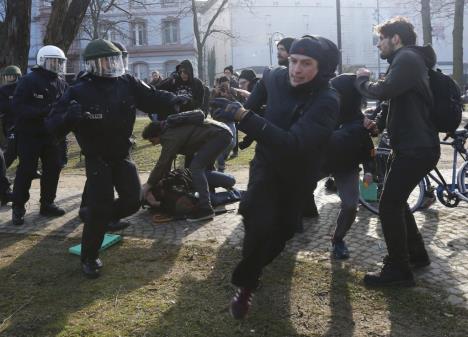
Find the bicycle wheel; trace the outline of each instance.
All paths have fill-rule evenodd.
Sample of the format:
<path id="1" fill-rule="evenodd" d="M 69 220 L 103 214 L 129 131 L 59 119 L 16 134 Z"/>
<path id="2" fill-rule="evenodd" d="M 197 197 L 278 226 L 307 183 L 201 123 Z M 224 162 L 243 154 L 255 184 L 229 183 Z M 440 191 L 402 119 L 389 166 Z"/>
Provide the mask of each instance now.
<path id="1" fill-rule="evenodd" d="M 360 194 L 359 199 L 361 204 L 370 211 L 375 214 L 378 214 L 380 197 L 382 193 L 384 184 L 385 176 L 387 169 L 387 164 L 390 153 L 390 149 L 377 148 L 374 159 L 369 167 L 366 167 L 360 170 Z M 420 206 L 423 200 L 425 188 L 424 180 L 423 178 L 410 195 L 407 201 L 412 212 L 416 211 Z M 365 181 L 369 178 L 364 176 L 367 172 L 372 174 L 372 181 L 365 183 Z"/>
<path id="2" fill-rule="evenodd" d="M 461 168 L 458 172 L 457 177 L 458 187 L 461 194 L 462 194 L 466 197 L 468 197 L 468 161 L 463 164 Z"/>

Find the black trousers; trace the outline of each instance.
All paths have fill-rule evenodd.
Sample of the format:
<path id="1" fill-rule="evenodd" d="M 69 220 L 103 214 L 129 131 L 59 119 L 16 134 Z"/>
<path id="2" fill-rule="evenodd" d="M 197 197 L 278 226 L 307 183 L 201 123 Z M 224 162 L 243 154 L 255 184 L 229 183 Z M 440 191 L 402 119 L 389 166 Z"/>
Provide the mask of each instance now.
<path id="1" fill-rule="evenodd" d="M 391 262 L 405 269 L 409 268 L 409 254 L 419 247 L 424 249 L 424 243 L 415 221 L 414 217 L 409 208 L 407 201 L 411 192 L 426 174 L 430 172 L 436 165 L 440 156 L 440 148 L 429 148 L 405 153 L 397 152 L 392 152 L 388 164 L 387 174 L 385 179 L 384 186 L 379 205 L 379 214 L 386 243 L 389 257 Z"/>
<path id="2" fill-rule="evenodd" d="M 59 146 L 48 136 L 33 136 L 22 134 L 17 134 L 17 145 L 19 162 L 14 183 L 13 196 L 13 207 L 23 207 L 30 197 L 29 192 L 33 178 L 36 173 L 38 165 L 38 160 L 41 159 L 43 173 L 40 180 L 40 200 L 41 204 L 50 204 L 55 200 L 59 177 L 62 168 L 61 151 Z"/>
<path id="3" fill-rule="evenodd" d="M 271 170 L 258 164 L 254 159 L 251 164 L 248 189 L 241 202 L 239 212 L 243 217 L 243 222 L 245 231 L 242 254 L 242 259 L 236 267 L 232 275 L 232 283 L 238 287 L 257 288 L 259 279 L 263 268 L 274 260 L 283 250 L 287 241 L 294 236 L 296 226 L 302 215 L 304 196 L 312 187 L 298 184 L 291 184 L 291 179 L 287 180 L 274 175 Z"/>
<path id="4" fill-rule="evenodd" d="M 17 149 L 17 141 L 16 134 L 14 130 L 12 130 L 7 133 L 6 132 L 7 140 L 7 144 L 6 149 L 4 153 L 6 169 L 7 167 L 8 169 L 17 157 L 18 156 Z"/>
<path id="5" fill-rule="evenodd" d="M 119 220 L 137 212 L 140 207 L 140 182 L 137 170 L 134 163 L 129 159 L 124 159 L 112 161 L 108 161 L 95 157 L 85 159 L 87 181 L 85 190 L 86 212 L 82 240 L 82 246 L 81 257 L 82 261 L 87 260 L 94 260 L 99 256 L 99 252 L 105 233 L 106 225 L 111 221 Z M 114 198 L 114 187 L 117 192 L 119 198 Z"/>

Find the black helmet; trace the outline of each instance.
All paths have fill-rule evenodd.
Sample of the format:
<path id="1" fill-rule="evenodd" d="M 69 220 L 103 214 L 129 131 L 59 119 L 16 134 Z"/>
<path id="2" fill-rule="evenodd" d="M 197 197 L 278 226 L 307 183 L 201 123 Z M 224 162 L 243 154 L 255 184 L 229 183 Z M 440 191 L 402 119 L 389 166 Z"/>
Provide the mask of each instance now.
<path id="1" fill-rule="evenodd" d="M 22 75 L 20 68 L 14 65 L 10 65 L 3 69 L 2 73 L 1 74 L 2 78 L 2 82 L 7 83 L 12 83 L 17 81 L 19 77 L 23 76 Z"/>
<path id="2" fill-rule="evenodd" d="M 96 76 L 103 77 L 109 77 L 113 78 L 123 75 L 125 70 L 122 57 L 122 52 L 110 41 L 102 39 L 97 39 L 89 42 L 83 53 L 83 57 L 85 61 L 87 72 Z"/>

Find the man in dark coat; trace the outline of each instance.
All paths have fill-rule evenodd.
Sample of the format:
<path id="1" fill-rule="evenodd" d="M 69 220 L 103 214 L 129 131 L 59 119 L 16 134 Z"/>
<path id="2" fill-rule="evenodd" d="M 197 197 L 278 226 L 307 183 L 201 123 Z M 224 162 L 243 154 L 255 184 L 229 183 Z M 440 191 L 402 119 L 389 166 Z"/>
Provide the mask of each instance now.
<path id="1" fill-rule="evenodd" d="M 431 119 L 430 110 L 433 100 L 429 82 L 428 68 L 435 66 L 436 56 L 431 46 L 421 47 L 415 46 L 416 36 L 413 25 L 403 17 L 395 17 L 385 22 L 376 28 L 380 38 L 378 46 L 381 58 L 387 60 L 390 65 L 383 79 L 373 82 L 369 80 L 370 72 L 362 68 L 357 71 L 356 86 L 363 96 L 381 100 L 389 100 L 389 108 L 386 124 L 391 143 L 392 154 L 379 206 L 379 214 L 389 255 L 384 260 L 384 266 L 380 272 L 367 274 L 364 279 L 365 284 L 372 286 L 387 286 L 392 285 L 413 286 L 415 283 L 411 267 L 422 267 L 431 264 L 423 240 L 407 202 L 409 195 L 423 177 L 437 164 L 440 154 L 440 145 L 437 131 Z M 366 120 L 366 126 L 370 129 L 375 129 L 375 124 Z"/>
<path id="2" fill-rule="evenodd" d="M 289 60 L 288 60 L 290 48 L 295 38 L 287 37 L 279 41 L 277 45 L 277 55 L 278 63 L 279 65 L 288 67 L 289 64 Z"/>
<path id="3" fill-rule="evenodd" d="M 184 96 L 189 98 L 189 101 L 181 107 L 181 112 L 203 108 L 204 94 L 204 87 L 202 82 L 194 76 L 193 66 L 189 60 L 183 60 L 176 68 L 176 72 L 172 74 L 172 76 L 167 78 L 160 83 L 158 87 L 159 90 L 165 90 L 173 93 L 179 96 Z"/>
<path id="4" fill-rule="evenodd" d="M 317 181 L 324 148 L 336 124 L 339 107 L 338 94 L 329 87 L 329 79 L 333 77 L 339 58 L 339 53 L 335 44 L 321 36 L 296 40 L 291 47 L 290 68 L 280 67 L 265 71 L 263 78 L 268 94 L 267 108 L 263 117 L 243 108 L 239 103 L 226 102 L 226 108 L 221 106 L 217 113 L 226 118 L 232 113 L 233 120 L 239 121 L 239 129 L 257 141 L 255 156 L 251 163 L 248 187 L 247 191 L 241 202 L 239 210 L 243 217 L 245 232 L 242 259 L 233 271 L 232 282 L 239 288 L 231 303 L 230 310 L 233 318 L 240 319 L 245 317 L 249 309 L 253 293 L 258 286 L 263 268 L 274 260 L 284 248 L 287 241 L 293 237 L 297 223 L 302 215 L 303 202 L 305 195 L 315 187 Z"/>

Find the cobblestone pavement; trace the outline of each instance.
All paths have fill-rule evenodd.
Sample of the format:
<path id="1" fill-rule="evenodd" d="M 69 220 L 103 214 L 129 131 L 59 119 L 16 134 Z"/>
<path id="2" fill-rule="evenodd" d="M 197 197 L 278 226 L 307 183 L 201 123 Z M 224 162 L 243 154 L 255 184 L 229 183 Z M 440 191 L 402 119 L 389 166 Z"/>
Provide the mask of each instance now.
<path id="1" fill-rule="evenodd" d="M 447 301 L 468 308 L 468 225 L 467 221 L 468 203 L 462 204 L 456 208 L 447 208 L 437 202 L 429 210 L 414 213 L 420 226 L 432 260 L 431 266 L 417 273 L 417 278 L 428 284 L 444 289 L 447 293 Z M 202 243 L 217 247 L 224 245 L 240 247 L 243 234 L 241 219 L 237 212 L 237 203 L 226 207 L 227 212 L 216 216 L 213 221 L 195 224 L 184 221 L 177 221 L 161 224 L 153 223 L 149 211 L 143 210 L 126 219 L 131 225 L 122 233 L 126 239 L 144 238 L 172 244 L 185 244 Z M 0 207 L 0 233 L 33 234 L 45 236 L 80 237 L 82 228 L 78 213 L 84 177 L 79 175 L 62 175 L 59 187 L 57 203 L 68 211 L 64 217 L 54 219 L 41 217 L 38 213 L 38 201 L 39 197 L 38 182 L 34 181 L 31 191 L 31 199 L 28 205 L 25 225 L 15 228 L 11 223 L 11 206 Z M 298 258 L 310 259 L 324 263 L 330 263 L 330 238 L 339 211 L 339 198 L 334 194 L 328 194 L 320 183 L 316 193 L 316 200 L 320 215 L 317 219 L 308 219 L 304 221 L 305 232 L 296 236 L 288 245 L 287 249 L 297 254 Z M 369 270 L 377 268 L 386 252 L 385 245 L 377 217 L 362 207 L 359 210 L 357 220 L 346 239 L 352 256 L 346 263 L 360 270 Z M 235 172 L 240 186 L 246 186 L 246 170 Z"/>

